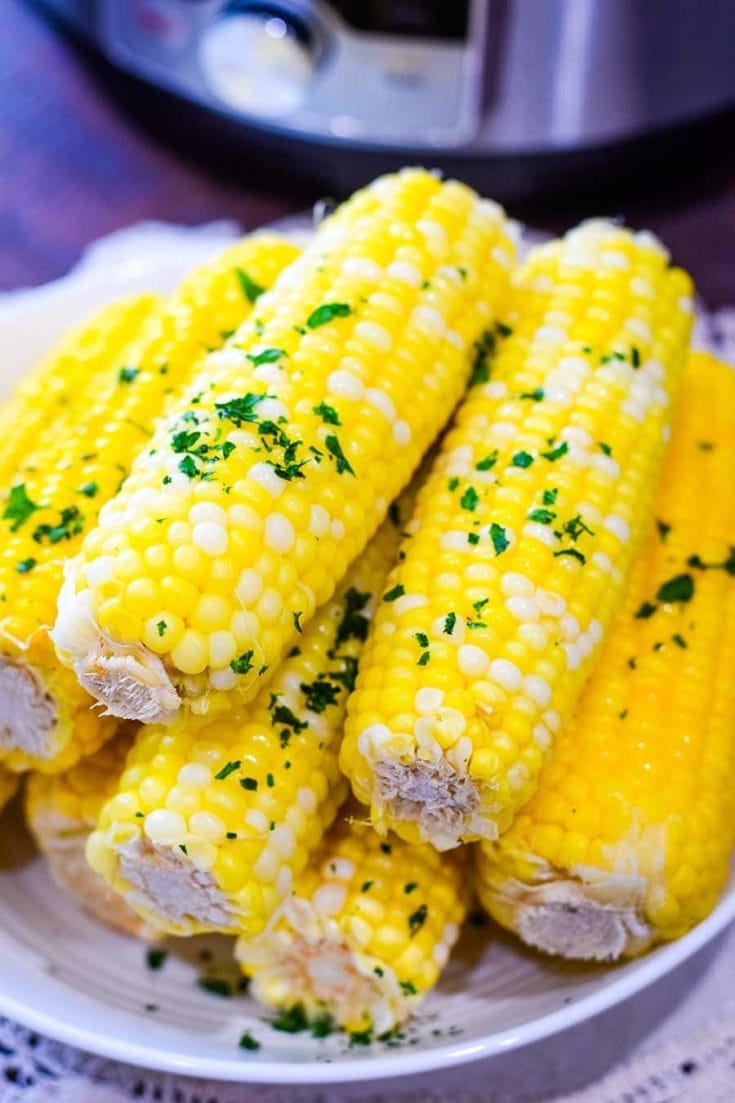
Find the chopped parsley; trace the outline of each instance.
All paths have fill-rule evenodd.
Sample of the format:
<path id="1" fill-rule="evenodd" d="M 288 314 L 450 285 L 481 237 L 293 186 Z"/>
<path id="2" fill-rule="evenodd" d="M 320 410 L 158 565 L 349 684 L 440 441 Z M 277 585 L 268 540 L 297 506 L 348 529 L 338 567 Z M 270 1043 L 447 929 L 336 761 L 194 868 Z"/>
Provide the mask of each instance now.
<path id="1" fill-rule="evenodd" d="M 449 612 L 444 619 L 443 634 L 452 635 L 456 623 L 457 617 L 455 612 Z"/>
<path id="2" fill-rule="evenodd" d="M 479 497 L 474 487 L 470 486 L 464 492 L 460 500 L 460 505 L 463 510 L 474 511 L 479 501 Z"/>
<path id="3" fill-rule="evenodd" d="M 298 633 L 303 634 L 303 629 L 300 621 L 303 614 L 302 611 L 293 611 L 292 617 L 295 629 Z"/>
<path id="4" fill-rule="evenodd" d="M 486 471 L 491 469 L 497 463 L 498 455 L 497 448 L 484 457 L 475 465 L 475 469 L 479 471 Z"/>
<path id="5" fill-rule="evenodd" d="M 167 628 L 167 624 L 165 620 L 160 620 L 156 625 L 157 632 L 159 637 L 162 637 L 165 633 Z"/>
<path id="6" fill-rule="evenodd" d="M 246 354 L 247 358 L 255 367 L 276 362 L 288 354 L 283 349 L 276 347 L 268 347 L 255 354 Z"/>
<path id="7" fill-rule="evenodd" d="M 380 843 L 380 851 L 387 855 L 392 854 L 392 848 L 390 844 L 384 842 Z"/>
<path id="8" fill-rule="evenodd" d="M 228 981 L 220 978 L 208 977 L 200 977 L 197 981 L 198 987 L 210 994 L 223 998 L 228 998 L 232 996 L 232 986 Z"/>
<path id="9" fill-rule="evenodd" d="M 312 684 L 301 684 L 300 689 L 305 695 L 307 709 L 318 714 L 322 713 L 326 708 L 337 704 L 342 687 L 327 680 L 322 673 Z"/>
<path id="10" fill-rule="evenodd" d="M 686 641 L 680 633 L 676 633 L 671 636 L 673 642 L 682 649 L 686 649 L 687 645 Z"/>
<path id="11" fill-rule="evenodd" d="M 423 632 L 419 631 L 414 634 L 416 640 L 421 648 L 427 648 L 429 645 L 429 637 Z"/>
<path id="12" fill-rule="evenodd" d="M 631 346 L 631 362 L 634 369 L 638 369 L 641 364 L 641 358 L 639 350 L 636 346 Z"/>
<path id="13" fill-rule="evenodd" d="M 240 1048 L 250 1051 L 258 1051 L 261 1047 L 261 1043 L 256 1040 L 248 1030 L 241 1035 L 239 1042 L 239 1048 Z"/>
<path id="14" fill-rule="evenodd" d="M 2 515 L 2 519 L 11 521 L 11 532 L 16 532 L 34 512 L 42 508 L 31 500 L 27 494 L 24 484 L 17 484 L 11 488 L 7 505 Z"/>
<path id="15" fill-rule="evenodd" d="M 657 530 L 662 543 L 666 541 L 667 537 L 671 530 L 671 525 L 661 520 L 657 519 L 656 522 Z"/>
<path id="16" fill-rule="evenodd" d="M 32 535 L 33 540 L 41 545 L 45 537 L 52 544 L 56 544 L 64 540 L 68 540 L 82 532 L 84 525 L 84 517 L 75 505 L 61 510 L 58 522 L 52 525 L 44 524 L 37 526 Z"/>
<path id="17" fill-rule="evenodd" d="M 334 1031 L 335 1027 L 332 1017 L 325 1013 L 311 1020 L 309 1018 L 302 1003 L 297 1003 L 290 1008 L 282 1010 L 274 1019 L 269 1020 L 271 1025 L 274 1029 L 282 1032 L 295 1034 L 310 1031 L 315 1038 L 324 1038 Z"/>
<path id="18" fill-rule="evenodd" d="M 253 668 L 253 650 L 248 650 L 235 659 L 231 660 L 230 667 L 233 672 L 238 675 L 245 675 Z"/>
<path id="19" fill-rule="evenodd" d="M 246 777 L 240 780 L 240 785 L 244 790 L 249 791 L 256 791 L 258 788 L 258 783 L 257 779 L 250 777 Z"/>
<path id="20" fill-rule="evenodd" d="M 656 611 L 658 606 L 645 600 L 639 607 L 634 615 L 636 619 L 649 619 Z"/>
<path id="21" fill-rule="evenodd" d="M 418 994 L 418 991 L 412 981 L 400 981 L 399 983 L 403 994 L 409 996 Z"/>
<path id="22" fill-rule="evenodd" d="M 361 892 L 364 893 L 368 892 L 375 882 L 372 880 L 368 880 L 363 882 L 361 888 Z"/>
<path id="23" fill-rule="evenodd" d="M 612 453 L 612 449 L 611 445 L 603 441 L 599 441 L 598 446 L 603 453 L 607 456 L 610 457 Z"/>
<path id="24" fill-rule="evenodd" d="M 265 289 L 261 285 L 254 281 L 244 269 L 236 267 L 235 272 L 241 291 L 247 300 L 252 304 L 262 295 Z"/>
<path id="25" fill-rule="evenodd" d="M 330 434 L 325 437 L 325 445 L 329 454 L 336 460 L 336 468 L 338 475 L 347 472 L 353 475 L 356 474 L 343 452 L 339 440 L 336 435 Z"/>
<path id="26" fill-rule="evenodd" d="M 460 479 L 455 476 L 450 478 L 448 482 L 448 488 L 450 492 L 454 492 L 458 487 L 460 483 Z"/>
<path id="27" fill-rule="evenodd" d="M 553 488 L 549 489 L 544 489 L 542 496 L 542 502 L 544 506 L 555 505 L 558 494 L 558 488 Z"/>
<path id="28" fill-rule="evenodd" d="M 334 320 L 332 319 L 346 317 L 352 313 L 352 309 L 347 303 L 339 302 L 333 302 L 324 304 L 314 310 L 307 319 L 306 324 L 309 329 L 315 329 Z"/>
<path id="29" fill-rule="evenodd" d="M 319 405 L 313 407 L 313 412 L 322 418 L 324 423 L 338 426 L 342 426 L 337 411 L 331 406 L 322 401 Z"/>
<path id="30" fill-rule="evenodd" d="M 534 461 L 532 456 L 527 451 L 519 451 L 513 455 L 511 462 L 511 466 L 522 468 L 528 468 Z"/>
<path id="31" fill-rule="evenodd" d="M 418 883 L 414 882 L 408 882 L 404 887 L 404 893 L 409 894 L 413 892 L 418 887 Z"/>
<path id="32" fill-rule="evenodd" d="M 575 543 L 583 533 L 594 535 L 594 531 L 582 520 L 581 515 L 577 514 L 563 525 L 563 532 L 569 536 Z"/>
<path id="33" fill-rule="evenodd" d="M 473 532 L 469 532 L 467 535 L 468 543 L 474 546 L 480 543 L 480 537 L 478 533 Z"/>
<path id="34" fill-rule="evenodd" d="M 538 387 L 533 390 L 534 391 L 521 393 L 519 397 L 523 400 L 542 401 L 544 397 L 544 391 L 542 387 Z"/>
<path id="35" fill-rule="evenodd" d="M 411 914 L 408 919 L 408 924 L 411 937 L 415 936 L 423 926 L 428 915 L 428 906 L 424 903 Z"/>
<path id="36" fill-rule="evenodd" d="M 586 556 L 574 548 L 566 548 L 568 549 L 563 549 L 553 552 L 554 557 L 561 557 L 563 556 L 572 557 L 578 560 L 583 566 L 586 562 Z"/>
<path id="37" fill-rule="evenodd" d="M 345 593 L 345 605 L 342 619 L 338 625 L 335 637 L 335 646 L 329 656 L 334 658 L 334 652 L 344 643 L 353 638 L 363 642 L 367 637 L 369 621 L 361 612 L 370 600 L 371 594 L 367 592 L 361 592 L 352 587 Z"/>
<path id="38" fill-rule="evenodd" d="M 231 421 L 237 428 L 246 423 L 251 423 L 258 420 L 258 416 L 255 411 L 257 406 L 269 396 L 265 395 L 249 392 L 241 396 L 219 403 L 215 403 L 215 409 L 220 419 Z M 186 450 L 177 448 L 173 446 L 175 451 Z"/>
<path id="39" fill-rule="evenodd" d="M 79 493 L 90 499 L 96 496 L 99 490 L 99 485 L 95 482 L 89 482 L 84 484 L 78 488 L 78 493 Z"/>
<path id="40" fill-rule="evenodd" d="M 382 600 L 389 603 L 394 601 L 405 594 L 405 587 L 399 582 L 383 595 Z"/>
<path id="41" fill-rule="evenodd" d="M 691 575 L 687 573 L 683 573 L 672 578 L 663 584 L 656 593 L 656 600 L 662 603 L 686 602 L 690 601 L 694 593 L 694 581 Z"/>
<path id="42" fill-rule="evenodd" d="M 555 512 L 545 508 L 536 508 L 527 515 L 529 520 L 544 525 L 548 525 L 552 523 L 557 516 Z"/>
<path id="43" fill-rule="evenodd" d="M 489 360 L 495 352 L 497 342 L 495 333 L 488 328 L 474 344 L 474 355 L 470 378 L 470 385 L 472 386 L 488 382 L 490 375 L 490 367 Z"/>
<path id="44" fill-rule="evenodd" d="M 505 528 L 501 525 L 494 522 L 490 526 L 490 536 L 496 556 L 501 554 L 510 546 L 510 541 L 507 536 Z"/>
<path id="45" fill-rule="evenodd" d="M 136 367 L 124 366 L 119 369 L 118 376 L 119 383 L 132 383 L 140 373 L 140 368 Z"/>
<path id="46" fill-rule="evenodd" d="M 424 651 L 421 655 L 417 661 L 416 665 L 423 666 L 427 665 L 430 660 L 431 656 L 430 651 Z"/>
<path id="47" fill-rule="evenodd" d="M 230 761 L 215 775 L 214 780 L 224 780 L 241 767 L 241 760 L 233 760 L 235 761 Z"/>
<path id="48" fill-rule="evenodd" d="M 567 442 L 563 441 L 546 452 L 541 452 L 540 455 L 550 461 L 553 462 L 565 455 L 569 450 Z"/>
<path id="49" fill-rule="evenodd" d="M 187 455 L 179 462 L 178 467 L 179 471 L 191 478 L 196 477 L 200 472 L 192 456 Z"/>
<path id="50" fill-rule="evenodd" d="M 146 960 L 147 966 L 150 970 L 155 971 L 160 970 L 163 966 L 168 956 L 168 951 L 164 949 L 156 947 L 150 947 L 147 951 Z"/>
<path id="51" fill-rule="evenodd" d="M 33 570 L 37 564 L 37 560 L 33 557 L 29 557 L 17 563 L 15 569 L 20 574 L 26 574 Z"/>

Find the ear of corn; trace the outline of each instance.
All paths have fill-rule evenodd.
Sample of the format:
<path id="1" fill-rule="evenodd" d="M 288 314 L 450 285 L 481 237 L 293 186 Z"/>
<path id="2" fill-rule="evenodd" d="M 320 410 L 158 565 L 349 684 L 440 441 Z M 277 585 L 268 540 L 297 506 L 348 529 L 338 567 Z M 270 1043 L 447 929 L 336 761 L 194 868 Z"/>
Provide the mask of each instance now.
<path id="1" fill-rule="evenodd" d="M 73 897 L 82 907 L 105 925 L 145 939 L 156 938 L 157 932 L 142 920 L 117 893 L 113 892 L 101 877 L 90 868 L 85 857 L 86 844 L 106 800 L 112 795 L 135 734 L 130 728 L 121 731 L 95 753 L 61 774 L 31 774 L 26 785 L 25 800 L 27 822 L 58 886 Z"/>
<path id="2" fill-rule="evenodd" d="M 3 543 L 0 572 L 0 756 L 11 769 L 65 770 L 82 754 L 93 752 L 114 731 L 115 721 L 91 710 L 92 701 L 70 672 L 59 665 L 47 632 L 53 622 L 66 557 L 78 550 L 85 532 L 94 526 L 100 507 L 112 496 L 172 394 L 180 389 L 206 348 L 221 345 L 227 335 L 252 309 L 253 288 L 267 287 L 298 250 L 270 233 L 243 240 L 191 274 L 172 296 L 155 304 L 148 298 L 108 308 L 75 334 L 23 385 L 9 404 L 10 426 L 22 427 L 22 449 L 17 428 L 0 445 L 3 494 L 0 503 L 0 532 Z M 159 578 L 170 568 L 171 550 L 160 534 L 154 532 L 145 551 L 146 562 Z M 145 586 L 131 589 L 127 599 L 136 606 L 145 601 Z"/>
<path id="3" fill-rule="evenodd" d="M 625 577 L 647 520 L 669 418 L 669 409 L 687 349 L 691 315 L 690 281 L 682 271 L 669 267 L 666 252 L 649 234 L 635 234 L 605 222 L 591 222 L 532 252 L 518 273 L 511 315 L 479 345 L 473 385 L 419 497 L 403 559 L 388 581 L 349 710 L 341 763 L 358 799 L 371 804 L 373 821 L 380 831 L 391 827 L 410 841 L 429 840 L 440 847 L 498 835 L 531 796 L 548 749 L 570 715 L 599 644 L 622 597 Z"/>
<path id="4" fill-rule="evenodd" d="M 159 429 L 116 499 L 101 513 L 99 527 L 88 536 L 62 593 L 54 636 L 60 658 L 74 668 L 82 683 L 116 715 L 152 722 L 173 716 L 183 701 L 203 712 L 227 695 L 244 703 L 256 696 L 263 678 L 298 638 L 298 630 L 331 595 L 347 567 L 366 544 L 396 493 L 404 486 L 464 389 L 470 352 L 505 289 L 514 252 L 502 211 L 457 183 L 442 183 L 431 174 L 409 169 L 358 192 L 322 225 L 301 257 L 259 302 L 256 317 L 202 367 L 189 393 Z M 167 546 L 165 579 L 145 558 L 151 541 Z"/>
<path id="5" fill-rule="evenodd" d="M 348 693 L 354 682 L 358 658 L 384 579 L 398 549 L 398 524 L 388 520 L 353 567 L 339 592 L 309 623 L 271 681 L 248 707 L 215 713 L 214 717 L 182 716 L 170 725 L 155 725 L 141 729 L 112 797 L 104 807 L 88 847 L 88 860 L 146 919 L 173 934 L 185 935 L 214 930 L 231 933 L 260 931 L 280 903 L 332 821 L 348 787 L 338 771 L 337 756 Z"/>
<path id="6" fill-rule="evenodd" d="M 17 788 L 18 782 L 17 776 L 0 767 L 0 812 L 6 806 L 13 796 Z"/>
<path id="7" fill-rule="evenodd" d="M 535 947 L 572 957 L 607 959 L 639 952 L 655 941 L 679 937 L 711 911 L 728 874 L 728 859 L 735 841 L 732 796 L 735 779 L 735 548 L 735 498 L 731 490 L 735 462 L 735 371 L 705 355 L 694 355 L 686 372 L 672 438 L 654 508 L 656 521 L 634 570 L 627 596 L 571 722 L 562 730 L 537 792 L 504 836 L 480 850 L 477 885 L 482 900 L 492 915 Z"/>
<path id="8" fill-rule="evenodd" d="M 267 1006 L 300 1012 L 313 1022 L 332 1023 L 359 1035 L 380 1036 L 403 1023 L 436 983 L 470 904 L 465 852 L 444 856 L 428 845 L 413 846 L 391 834 L 382 840 L 363 819 L 365 810 L 354 804 L 340 818 L 300 876 L 274 923 L 256 938 L 240 937 L 235 954 L 251 980 L 250 992 Z"/>

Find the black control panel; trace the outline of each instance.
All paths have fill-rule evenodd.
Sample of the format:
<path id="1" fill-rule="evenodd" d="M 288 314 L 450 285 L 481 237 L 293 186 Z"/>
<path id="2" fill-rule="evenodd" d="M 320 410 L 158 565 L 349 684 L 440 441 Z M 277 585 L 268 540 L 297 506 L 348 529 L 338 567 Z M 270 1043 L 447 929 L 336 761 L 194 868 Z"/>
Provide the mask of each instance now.
<path id="1" fill-rule="evenodd" d="M 469 0 L 394 0 L 330 0 L 331 6 L 341 14 L 345 21 L 356 29 L 378 33 L 437 39 L 462 40 L 466 38 L 469 12 Z"/>

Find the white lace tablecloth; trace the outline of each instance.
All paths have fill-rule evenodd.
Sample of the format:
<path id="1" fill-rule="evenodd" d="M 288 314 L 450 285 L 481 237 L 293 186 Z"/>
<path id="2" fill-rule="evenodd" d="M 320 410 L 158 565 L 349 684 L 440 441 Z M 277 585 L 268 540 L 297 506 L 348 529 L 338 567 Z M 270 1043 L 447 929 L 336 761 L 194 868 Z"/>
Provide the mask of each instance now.
<path id="1" fill-rule="evenodd" d="M 0 1103 L 293 1103 L 575 1103 L 735 1103 L 735 929 L 720 944 L 702 976 L 696 961 L 687 975 L 688 995 L 675 1007 L 668 1005 L 658 1027 L 638 1042 L 624 1062 L 600 1079 L 593 1076 L 605 1063 L 594 1050 L 589 1030 L 560 1040 L 555 1061 L 536 1061 L 533 1047 L 523 1050 L 502 1074 L 481 1063 L 445 1076 L 423 1076 L 381 1087 L 380 1080 L 371 1084 L 303 1089 L 209 1083 L 159 1074 L 100 1059 L 54 1042 L 0 1018 Z M 133 227 L 96 244 L 78 267 L 78 278 L 89 279 L 97 262 L 120 256 L 130 258 L 131 246 L 141 238 L 171 258 L 172 267 L 180 267 L 183 247 L 189 267 L 218 249 L 237 232 L 232 224 L 222 223 L 190 230 L 154 224 Z M 708 347 L 735 365 L 735 308 L 709 314 L 700 308 L 695 336 L 696 347 Z M 0 297 L 0 321 L 4 302 L 15 306 L 23 291 Z M 591 1084 L 570 1094 L 568 1087 L 593 1077 Z M 604 1050 L 604 1022 L 600 1028 L 599 1049 Z M 636 999 L 654 998 L 645 991 Z"/>

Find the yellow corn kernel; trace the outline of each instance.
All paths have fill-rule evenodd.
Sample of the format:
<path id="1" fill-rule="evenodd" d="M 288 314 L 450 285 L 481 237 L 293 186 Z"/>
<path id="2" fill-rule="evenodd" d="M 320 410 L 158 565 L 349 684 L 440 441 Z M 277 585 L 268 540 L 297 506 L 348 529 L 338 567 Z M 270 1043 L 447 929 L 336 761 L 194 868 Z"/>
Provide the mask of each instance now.
<path id="1" fill-rule="evenodd" d="M 429 845 L 411 846 L 393 834 L 382 839 L 364 822 L 365 809 L 349 804 L 296 881 L 275 922 L 258 936 L 241 935 L 235 951 L 244 973 L 251 978 L 250 992 L 265 1005 L 281 1009 L 299 1008 L 309 1019 L 328 1018 L 347 1031 L 380 1036 L 394 1029 L 409 1017 L 437 981 L 465 917 L 471 896 L 467 885 L 466 852 L 443 856 Z"/>
<path id="2" fill-rule="evenodd" d="M 100 518 L 102 537 L 94 533 L 71 568 L 60 601 L 55 637 L 60 657 L 112 714 L 152 722 L 170 719 L 183 702 L 198 710 L 218 692 L 244 704 L 258 693 L 262 678 L 298 638 L 300 628 L 326 600 L 382 520 L 391 498 L 405 485 L 464 388 L 471 351 L 507 287 L 513 249 L 502 210 L 456 182 L 443 183 L 428 172 L 409 170 L 380 180 L 354 196 L 322 224 L 302 256 L 259 301 L 256 315 L 202 365 L 187 395 L 159 425 L 150 448 L 140 456 L 125 486 Z M 181 642 L 167 653 L 150 651 L 141 639 L 121 656 L 113 619 L 97 623 L 100 547 L 111 541 L 117 553 L 145 551 L 153 529 L 173 549 L 174 565 L 204 593 L 217 595 L 226 605 L 198 631 L 232 631 L 238 640 L 235 685 L 224 690 L 211 668 L 193 664 Z M 161 587 L 160 616 L 179 611 L 191 630 L 195 612 L 172 609 Z M 246 574 L 246 595 L 232 588 L 225 569 L 235 579 Z M 251 617 L 247 628 L 235 621 L 243 610 Z M 125 591 L 107 599 L 125 606 Z"/>
<path id="3" fill-rule="evenodd" d="M 111 795 L 133 739 L 133 730 L 125 724 L 118 734 L 94 754 L 63 773 L 53 775 L 32 773 L 25 790 L 25 805 L 28 824 L 57 885 L 71 896 L 94 917 L 106 925 L 146 939 L 157 937 L 157 931 L 141 920 L 122 898 L 110 890 L 103 879 L 89 868 L 85 858 L 86 843 L 106 799 Z"/>
<path id="4" fill-rule="evenodd" d="M 365 654 L 361 678 L 350 702 L 341 762 L 358 799 L 370 804 L 374 826 L 448 847 L 503 832 L 533 792 L 543 762 L 560 726 L 567 721 L 622 594 L 625 577 L 647 520 L 674 395 L 687 348 L 691 320 L 690 281 L 682 271 L 669 267 L 666 252 L 650 235 L 635 234 L 605 222 L 591 222 L 532 252 L 519 270 L 508 319 L 478 342 L 473 385 L 419 496 L 403 558 L 391 575 Z M 402 739 L 401 756 L 391 753 L 391 739 Z M 604 290 L 604 318 L 594 307 Z"/>
<path id="5" fill-rule="evenodd" d="M 481 846 L 476 887 L 492 916 L 544 951 L 600 960 L 636 954 L 657 941 L 678 938 L 710 912 L 728 875 L 728 861 L 735 839 L 731 796 L 735 775 L 735 682 L 735 566 L 732 542 L 735 520 L 732 474 L 735 467 L 735 372 L 705 354 L 694 354 L 685 373 L 672 436 L 654 506 L 655 521 L 633 570 L 626 596 L 571 721 L 561 731 L 535 795 L 500 840 Z"/>
<path id="6" fill-rule="evenodd" d="M 219 346 L 252 309 L 251 297 L 260 286 L 269 286 L 279 271 L 297 255 L 296 248 L 273 235 L 258 235 L 241 241 L 188 276 L 176 292 L 160 302 L 148 297 L 106 308 L 70 338 L 18 390 L 2 414 L 10 424 L 0 447 L 1 484 L 10 490 L 0 501 L 0 596 L 0 710 L 8 727 L 0 741 L 0 759 L 11 769 L 65 770 L 82 755 L 91 753 L 115 730 L 115 719 L 89 712 L 92 702 L 70 671 L 60 668 L 49 639 L 66 557 L 77 551 L 87 530 L 98 549 L 96 611 L 108 629 L 129 640 L 176 613 L 184 597 L 175 585 L 172 607 L 161 607 L 161 593 L 171 570 L 170 555 L 156 518 L 146 519 L 134 505 L 121 521 L 137 534 L 145 533 L 145 546 L 134 549 L 99 540 L 93 527 L 100 509 L 113 495 L 168 401 L 183 387 L 205 348 Z M 181 635 L 173 633 L 166 643 L 175 647 Z M 192 586 L 191 606 L 197 602 L 200 592 Z M 144 569 L 152 573 L 152 579 L 139 577 Z"/>
<path id="7" fill-rule="evenodd" d="M 400 516 L 394 511 L 353 567 L 336 596 L 315 615 L 267 686 L 250 705 L 205 716 L 184 715 L 172 723 L 141 728 L 123 770 L 114 781 L 87 850 L 90 863 L 149 922 L 173 934 L 186 935 L 211 930 L 233 933 L 260 931 L 288 892 L 332 821 L 347 789 L 336 762 L 348 691 L 354 683 L 358 658 L 385 576 L 395 556 L 400 537 Z M 228 668 L 218 674 L 225 689 L 237 676 Z"/>

